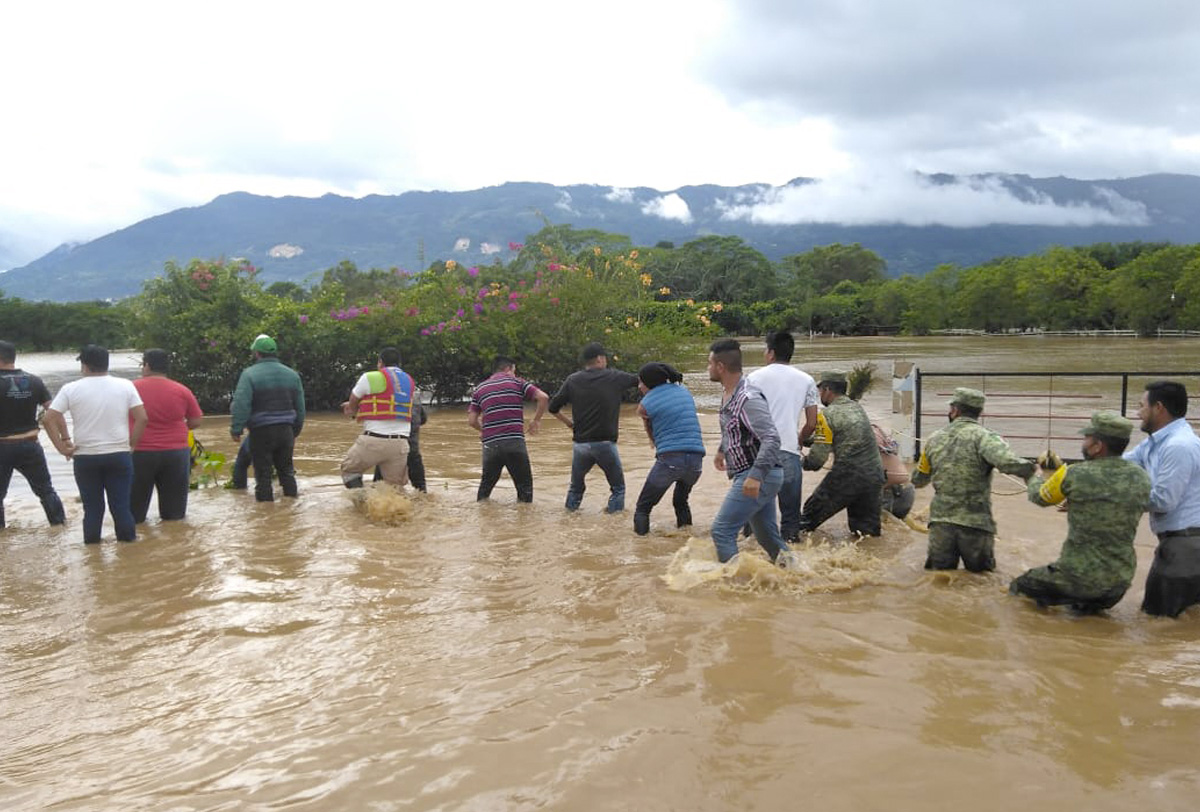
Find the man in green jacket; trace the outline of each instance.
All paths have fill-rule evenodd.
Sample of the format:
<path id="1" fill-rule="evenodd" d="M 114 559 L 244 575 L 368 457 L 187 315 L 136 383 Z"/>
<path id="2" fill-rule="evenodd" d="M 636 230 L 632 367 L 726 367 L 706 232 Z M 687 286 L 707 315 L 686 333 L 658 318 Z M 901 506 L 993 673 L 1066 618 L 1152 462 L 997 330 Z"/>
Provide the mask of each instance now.
<path id="1" fill-rule="evenodd" d="M 299 374 L 278 360 L 276 341 L 267 335 L 258 335 L 250 346 L 256 359 L 253 365 L 243 370 L 238 380 L 231 407 L 231 437 L 239 443 L 244 430 L 250 430 L 250 452 L 255 471 L 255 495 L 258 502 L 273 502 L 272 470 L 277 471 L 284 496 L 298 497 L 298 490 L 293 463 L 294 438 L 301 432 L 305 417 L 304 391 Z"/>
<path id="2" fill-rule="evenodd" d="M 832 452 L 834 463 L 829 472 L 805 502 L 800 518 L 800 532 L 812 531 L 842 509 L 846 510 L 850 530 L 861 535 L 878 536 L 881 532 L 881 490 L 885 476 L 873 429 L 869 417 L 861 405 L 847 396 L 847 375 L 840 371 L 826 371 L 819 374 L 818 393 L 824 407 L 817 420 L 817 427 L 811 435 L 812 447 L 802 462 L 804 470 L 820 470 Z"/>
<path id="3" fill-rule="evenodd" d="M 994 536 L 996 528 L 991 509 L 991 485 L 993 468 L 1028 480 L 1035 470 L 1033 463 L 1015 455 L 1001 436 L 978 423 L 985 401 L 984 393 L 974 389 L 957 388 L 949 405 L 950 426 L 935 433 L 925 445 L 913 478 L 913 485 L 919 489 L 932 482 L 935 492 L 930 508 L 928 550 L 925 569 L 956 569 L 960 558 L 965 568 L 974 573 L 994 570 Z"/>
<path id="4" fill-rule="evenodd" d="M 1035 505 L 1046 506 L 1069 502 L 1068 533 L 1057 562 L 1029 570 L 1011 582 L 1009 593 L 1034 598 L 1040 606 L 1068 604 L 1076 611 L 1090 613 L 1108 609 L 1121 600 L 1131 583 L 1137 563 L 1133 544 L 1140 518 L 1150 505 L 1151 482 L 1147 473 L 1134 463 L 1121 459 L 1132 433 L 1132 421 L 1111 412 L 1097 412 L 1080 432 L 1085 437 L 1082 447 L 1083 462 L 1060 467 L 1046 480 L 1036 476 L 1028 482 L 1028 497 Z"/>

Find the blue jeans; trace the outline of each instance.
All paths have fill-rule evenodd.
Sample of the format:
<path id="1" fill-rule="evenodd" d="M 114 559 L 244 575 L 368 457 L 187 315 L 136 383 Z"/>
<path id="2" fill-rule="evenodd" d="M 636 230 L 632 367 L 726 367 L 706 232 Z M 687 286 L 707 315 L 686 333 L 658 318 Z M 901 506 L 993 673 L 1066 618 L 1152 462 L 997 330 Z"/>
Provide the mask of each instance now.
<path id="1" fill-rule="evenodd" d="M 779 455 L 784 475 L 783 482 L 778 495 L 778 504 L 781 536 L 788 542 L 799 536 L 800 518 L 802 499 L 802 461 L 799 455 L 783 452 Z"/>
<path id="2" fill-rule="evenodd" d="M 133 473 L 132 453 L 127 452 L 74 456 L 73 471 L 84 509 L 83 534 L 85 543 L 96 543 L 100 541 L 105 510 L 105 496 L 113 518 L 117 539 L 121 541 L 134 541 L 136 537 L 136 528 L 130 502 Z"/>
<path id="3" fill-rule="evenodd" d="M 782 538 L 777 524 L 775 502 L 784 478 L 783 469 L 778 467 L 771 470 L 761 483 L 758 496 L 752 499 L 743 494 L 742 487 L 749 474 L 749 470 L 736 475 L 731 481 L 729 490 L 711 526 L 711 534 L 717 550 L 718 558 L 723 563 L 738 553 L 738 533 L 745 524 L 749 523 L 756 539 L 774 562 L 780 551 L 789 549 Z"/>
<path id="4" fill-rule="evenodd" d="M 37 439 L 33 438 L 28 440 L 0 442 L 0 529 L 5 527 L 3 501 L 6 496 L 13 471 L 19 471 L 26 479 L 32 492 L 39 498 L 48 521 L 52 525 L 59 525 L 65 522 L 64 508 L 52 484 L 44 452 Z"/>
<path id="5" fill-rule="evenodd" d="M 604 473 L 610 488 L 610 496 L 606 510 L 610 513 L 624 511 L 625 485 L 623 471 L 616 443 L 612 441 L 582 442 L 573 443 L 573 453 L 570 484 L 566 499 L 566 509 L 573 511 L 579 508 L 586 488 L 585 477 L 594 465 L 598 465 Z"/>
<path id="6" fill-rule="evenodd" d="M 645 535 L 649 530 L 649 514 L 665 494 L 668 488 L 674 483 L 673 507 L 675 511 L 677 527 L 690 526 L 692 522 L 689 500 L 690 491 L 701 475 L 704 453 L 678 451 L 659 453 L 649 473 L 635 506 L 634 525 L 636 534 Z"/>

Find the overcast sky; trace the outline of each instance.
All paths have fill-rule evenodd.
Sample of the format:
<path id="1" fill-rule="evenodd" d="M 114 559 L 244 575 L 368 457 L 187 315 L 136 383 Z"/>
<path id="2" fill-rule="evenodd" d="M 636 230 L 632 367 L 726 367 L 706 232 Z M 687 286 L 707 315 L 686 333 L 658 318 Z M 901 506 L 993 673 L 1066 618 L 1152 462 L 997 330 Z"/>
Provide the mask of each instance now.
<path id="1" fill-rule="evenodd" d="M 1100 179 L 1164 172 L 1200 173 L 1200 4 L 1170 0 L 1104 4 L 1091 0 L 1004 0 L 987 4 L 948 0 L 512 0 L 292 2 L 210 0 L 204 3 L 47 1 L 3 4 L 0 21 L 0 248 L 27 261 L 66 240 L 90 239 L 150 216 L 240 190 L 266 195 L 397 194 L 411 190 L 462 190 L 514 181 L 673 189 L 694 183 L 783 185 L 798 175 L 823 179 L 815 188 L 766 190 L 761 198 L 731 203 L 731 215 L 783 222 L 826 220 L 865 222 L 1076 222 L 1047 202 L 1016 202 L 995 185 L 977 182 L 948 190 L 918 183 L 913 172 L 1018 173 Z"/>

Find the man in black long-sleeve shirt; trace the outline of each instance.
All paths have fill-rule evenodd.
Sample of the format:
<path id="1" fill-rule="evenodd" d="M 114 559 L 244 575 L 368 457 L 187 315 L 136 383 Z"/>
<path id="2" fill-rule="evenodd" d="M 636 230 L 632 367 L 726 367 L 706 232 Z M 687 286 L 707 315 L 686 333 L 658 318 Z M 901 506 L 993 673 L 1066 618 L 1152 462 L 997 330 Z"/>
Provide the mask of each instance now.
<path id="1" fill-rule="evenodd" d="M 580 506 L 586 486 L 585 477 L 594 465 L 599 465 L 611 487 L 606 513 L 624 511 L 625 485 L 623 471 L 617 448 L 621 400 L 624 392 L 638 383 L 637 375 L 608 368 L 607 353 L 601 344 L 593 342 L 586 345 L 581 352 L 584 369 L 570 375 L 549 402 L 549 412 L 572 429 L 574 442 L 571 477 L 565 508 L 574 512 Z M 572 419 L 561 413 L 562 406 L 571 404 Z"/>

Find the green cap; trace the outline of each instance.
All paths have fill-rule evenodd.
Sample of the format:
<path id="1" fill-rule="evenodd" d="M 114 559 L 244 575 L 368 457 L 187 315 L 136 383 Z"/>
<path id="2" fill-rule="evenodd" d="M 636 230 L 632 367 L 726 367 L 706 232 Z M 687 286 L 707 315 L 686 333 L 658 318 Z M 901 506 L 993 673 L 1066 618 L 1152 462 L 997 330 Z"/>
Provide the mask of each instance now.
<path id="1" fill-rule="evenodd" d="M 251 345 L 251 350 L 262 353 L 273 353 L 277 351 L 277 346 L 275 340 L 266 334 L 260 334 L 254 340 Z"/>
<path id="2" fill-rule="evenodd" d="M 1120 415 L 1110 411 L 1099 411 L 1092 414 L 1089 424 L 1079 430 L 1079 434 L 1087 436 L 1098 435 L 1115 439 L 1128 440 L 1131 436 L 1133 425 L 1131 421 Z"/>
<path id="3" fill-rule="evenodd" d="M 818 384 L 833 383 L 847 383 L 847 376 L 844 371 L 836 370 L 828 370 L 820 372 Z"/>
<path id="4" fill-rule="evenodd" d="M 985 395 L 980 391 L 975 389 L 963 387 L 959 387 L 954 390 L 954 394 L 949 403 L 952 406 L 958 405 L 977 410 L 983 410 L 985 402 Z"/>

